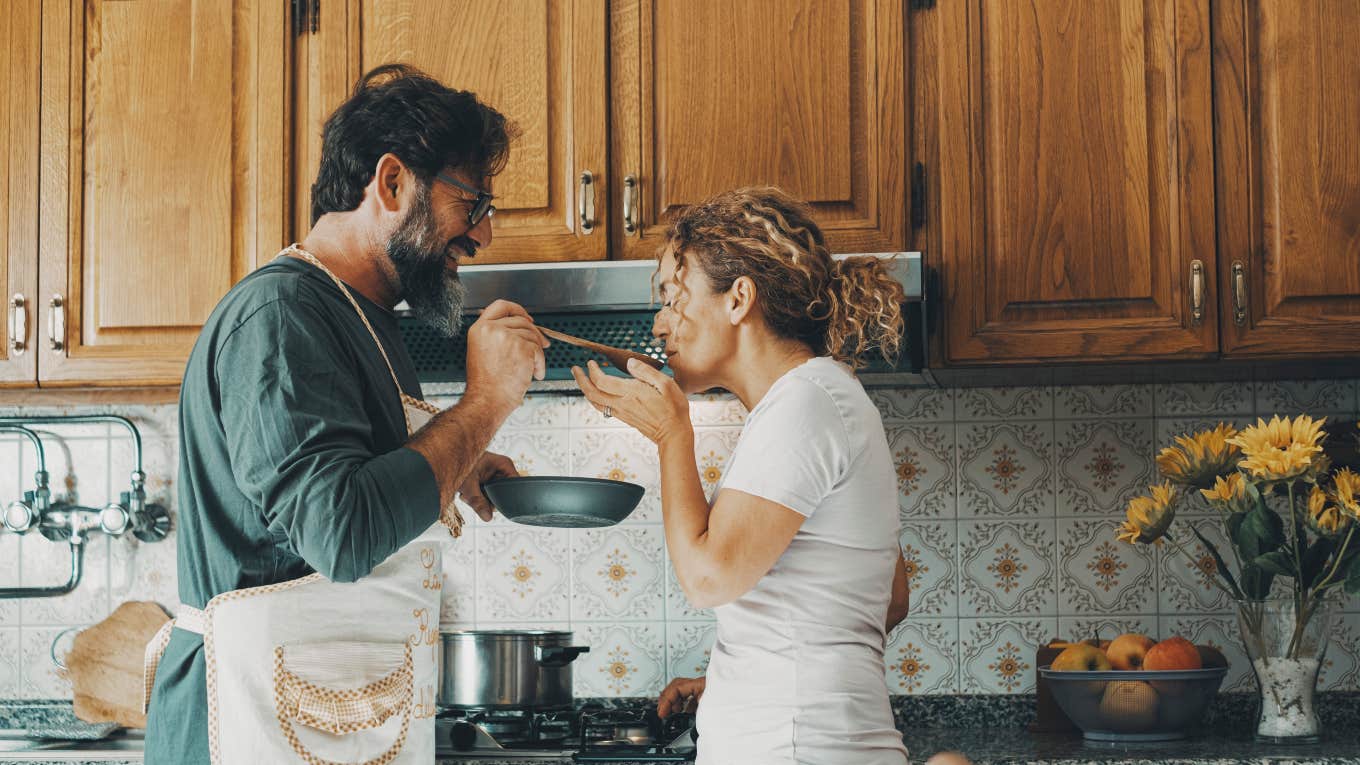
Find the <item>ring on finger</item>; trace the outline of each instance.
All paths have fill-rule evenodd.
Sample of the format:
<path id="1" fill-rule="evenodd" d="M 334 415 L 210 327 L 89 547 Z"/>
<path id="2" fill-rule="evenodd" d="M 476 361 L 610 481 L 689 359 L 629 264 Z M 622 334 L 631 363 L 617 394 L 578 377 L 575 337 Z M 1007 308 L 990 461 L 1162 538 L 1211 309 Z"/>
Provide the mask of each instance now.
<path id="1" fill-rule="evenodd" d="M 606 405 L 603 411 L 603 418 L 612 418 L 612 406 Z"/>

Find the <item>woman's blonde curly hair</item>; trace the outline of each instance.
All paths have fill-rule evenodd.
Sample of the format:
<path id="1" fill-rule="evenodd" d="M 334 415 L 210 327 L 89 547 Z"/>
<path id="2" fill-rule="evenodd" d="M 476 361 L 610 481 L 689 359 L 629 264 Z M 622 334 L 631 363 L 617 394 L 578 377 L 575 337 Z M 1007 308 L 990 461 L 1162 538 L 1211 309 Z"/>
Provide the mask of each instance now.
<path id="1" fill-rule="evenodd" d="M 768 325 L 777 335 L 806 343 L 817 355 L 828 355 L 857 369 L 865 365 L 865 357 L 875 349 L 890 364 L 895 364 L 902 346 L 904 292 L 879 258 L 871 256 L 833 260 L 809 207 L 777 187 L 744 187 L 719 194 L 684 209 L 670 225 L 658 257 L 673 254 L 678 272 L 693 261 L 715 292 L 726 292 L 739 277 L 749 277 L 756 286 L 757 302 Z"/>

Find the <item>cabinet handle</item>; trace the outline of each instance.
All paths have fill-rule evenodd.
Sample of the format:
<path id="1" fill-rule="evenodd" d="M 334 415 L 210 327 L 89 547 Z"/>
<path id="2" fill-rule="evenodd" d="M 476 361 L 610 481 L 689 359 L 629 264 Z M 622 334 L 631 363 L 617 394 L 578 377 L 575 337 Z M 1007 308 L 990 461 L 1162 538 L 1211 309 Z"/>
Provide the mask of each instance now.
<path id="1" fill-rule="evenodd" d="M 9 346 L 15 356 L 23 355 L 27 347 L 27 305 L 25 296 L 16 292 L 10 302 L 12 312 L 9 327 Z"/>
<path id="2" fill-rule="evenodd" d="M 1245 265 L 1239 260 L 1235 260 L 1232 265 L 1234 323 L 1238 326 L 1245 326 L 1247 317 L 1247 293 Z"/>
<path id="3" fill-rule="evenodd" d="M 587 235 L 593 233 L 595 222 L 594 184 L 593 174 L 588 170 L 581 172 L 579 183 L 578 206 L 578 214 L 581 232 Z"/>
<path id="4" fill-rule="evenodd" d="M 1201 260 L 1195 259 L 1191 264 L 1190 296 L 1191 300 L 1191 323 L 1193 327 L 1202 324 L 1204 313 L 1204 267 Z"/>
<path id="5" fill-rule="evenodd" d="M 62 352 L 65 348 L 65 306 L 63 297 L 59 294 L 54 294 L 49 302 L 48 330 L 50 349 L 55 352 Z"/>
<path id="6" fill-rule="evenodd" d="M 623 202 L 623 218 L 625 235 L 636 235 L 639 231 L 639 226 L 637 214 L 638 210 L 638 182 L 635 175 L 630 174 L 624 177 Z"/>

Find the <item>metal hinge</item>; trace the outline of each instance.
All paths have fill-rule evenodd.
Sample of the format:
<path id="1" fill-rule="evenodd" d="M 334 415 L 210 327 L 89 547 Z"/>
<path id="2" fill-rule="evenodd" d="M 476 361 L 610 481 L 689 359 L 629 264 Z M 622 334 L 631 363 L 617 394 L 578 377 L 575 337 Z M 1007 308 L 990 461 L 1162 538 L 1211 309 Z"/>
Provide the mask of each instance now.
<path id="1" fill-rule="evenodd" d="M 290 0 L 290 6 L 292 22 L 292 28 L 296 37 L 308 32 L 314 33 L 318 32 L 320 9 L 320 0 Z"/>
<path id="2" fill-rule="evenodd" d="M 933 8 L 935 5 L 935 0 L 911 0 L 910 4 L 911 10 L 924 10 Z"/>
<path id="3" fill-rule="evenodd" d="M 911 185 L 910 221 L 913 229 L 921 229 L 926 223 L 926 169 L 924 163 L 914 163 L 912 174 Z"/>

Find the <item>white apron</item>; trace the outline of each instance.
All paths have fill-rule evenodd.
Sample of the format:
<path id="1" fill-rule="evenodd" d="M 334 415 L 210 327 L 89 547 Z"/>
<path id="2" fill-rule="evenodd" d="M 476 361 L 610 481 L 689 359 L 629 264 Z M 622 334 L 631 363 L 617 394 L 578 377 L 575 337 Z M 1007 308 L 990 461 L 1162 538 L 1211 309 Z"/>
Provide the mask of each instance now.
<path id="1" fill-rule="evenodd" d="M 210 754 L 213 765 L 255 765 L 302 762 L 311 765 L 427 765 L 434 760 L 434 720 L 438 677 L 442 543 L 461 534 L 463 519 L 452 502 L 435 525 L 377 566 L 369 575 L 353 583 L 334 583 L 315 573 L 292 581 L 225 592 L 212 598 L 203 611 L 181 604 L 176 619 L 166 623 L 147 646 L 144 702 L 149 700 L 156 669 L 174 626 L 204 635 Z M 395 372 L 370 323 L 344 284 L 310 254 L 293 245 L 288 249 L 327 273 L 350 301 L 382 353 L 401 399 L 409 437 L 426 424 L 438 409 L 402 393 Z"/>

